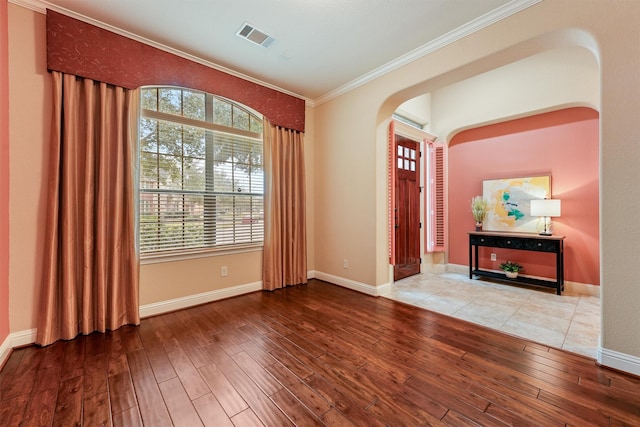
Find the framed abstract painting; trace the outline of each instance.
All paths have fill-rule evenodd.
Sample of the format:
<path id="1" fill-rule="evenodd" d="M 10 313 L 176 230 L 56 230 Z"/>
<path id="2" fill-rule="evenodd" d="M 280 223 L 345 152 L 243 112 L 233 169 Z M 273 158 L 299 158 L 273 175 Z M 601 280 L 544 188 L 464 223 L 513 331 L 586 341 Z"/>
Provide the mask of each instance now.
<path id="1" fill-rule="evenodd" d="M 483 182 L 483 198 L 488 202 L 488 211 L 483 224 L 483 230 L 488 231 L 527 232 L 536 233 L 538 218 L 530 216 L 530 200 L 551 198 L 551 175 L 541 176 L 485 180 Z"/>

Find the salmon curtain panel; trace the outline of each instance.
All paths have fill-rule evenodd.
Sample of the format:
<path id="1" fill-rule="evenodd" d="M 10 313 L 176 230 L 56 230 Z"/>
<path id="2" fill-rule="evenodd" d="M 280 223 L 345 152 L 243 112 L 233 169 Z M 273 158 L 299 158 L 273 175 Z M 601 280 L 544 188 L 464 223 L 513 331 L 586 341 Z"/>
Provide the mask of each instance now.
<path id="1" fill-rule="evenodd" d="M 265 118 L 264 123 L 264 153 L 265 185 L 264 216 L 265 220 L 263 266 L 263 289 L 272 290 L 298 284 L 307 283 L 306 222 L 305 203 L 306 197 L 303 140 L 303 133 L 273 125 Z"/>
<path id="2" fill-rule="evenodd" d="M 36 342 L 41 345 L 48 345 L 60 339 L 69 339 L 96 331 L 114 330 L 126 324 L 139 324 L 138 297 L 139 265 L 135 244 L 134 173 L 138 102 L 138 91 L 125 89 L 54 71 L 52 75 L 54 100 L 49 173 L 47 232 L 45 240 L 44 270 L 39 319 Z"/>

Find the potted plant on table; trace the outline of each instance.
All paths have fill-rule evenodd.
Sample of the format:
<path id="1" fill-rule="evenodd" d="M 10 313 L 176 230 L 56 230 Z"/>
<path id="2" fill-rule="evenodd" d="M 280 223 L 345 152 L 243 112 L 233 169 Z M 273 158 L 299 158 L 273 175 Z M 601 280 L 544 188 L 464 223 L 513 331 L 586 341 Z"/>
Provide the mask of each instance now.
<path id="1" fill-rule="evenodd" d="M 506 277 L 511 278 L 515 278 L 517 277 L 519 272 L 523 270 L 525 268 L 517 262 L 507 261 L 500 264 L 499 268 L 505 272 Z"/>
<path id="2" fill-rule="evenodd" d="M 476 231 L 481 231 L 482 229 L 483 221 L 487 213 L 488 206 L 487 202 L 483 197 L 478 195 L 471 199 L 471 210 L 474 218 L 476 222 Z"/>

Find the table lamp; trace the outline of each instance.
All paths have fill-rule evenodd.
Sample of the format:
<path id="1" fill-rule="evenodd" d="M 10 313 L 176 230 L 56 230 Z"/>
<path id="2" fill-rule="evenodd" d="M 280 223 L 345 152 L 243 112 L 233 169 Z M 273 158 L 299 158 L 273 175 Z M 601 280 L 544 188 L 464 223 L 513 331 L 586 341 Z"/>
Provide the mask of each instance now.
<path id="1" fill-rule="evenodd" d="M 559 217 L 561 214 L 561 201 L 558 199 L 536 199 L 530 201 L 530 215 L 542 218 L 544 223 L 544 230 L 538 234 L 542 235 L 552 235 L 552 226 L 550 218 L 553 217 Z"/>

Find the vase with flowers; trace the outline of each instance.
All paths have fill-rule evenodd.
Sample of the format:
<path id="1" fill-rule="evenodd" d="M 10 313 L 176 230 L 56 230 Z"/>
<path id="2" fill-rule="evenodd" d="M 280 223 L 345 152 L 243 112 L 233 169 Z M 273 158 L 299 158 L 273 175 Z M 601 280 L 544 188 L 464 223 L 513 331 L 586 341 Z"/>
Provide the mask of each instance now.
<path id="1" fill-rule="evenodd" d="M 476 222 L 476 231 L 481 231 L 484 219 L 487 213 L 488 206 L 487 202 L 483 197 L 478 195 L 471 199 L 471 208 L 472 214 Z"/>

